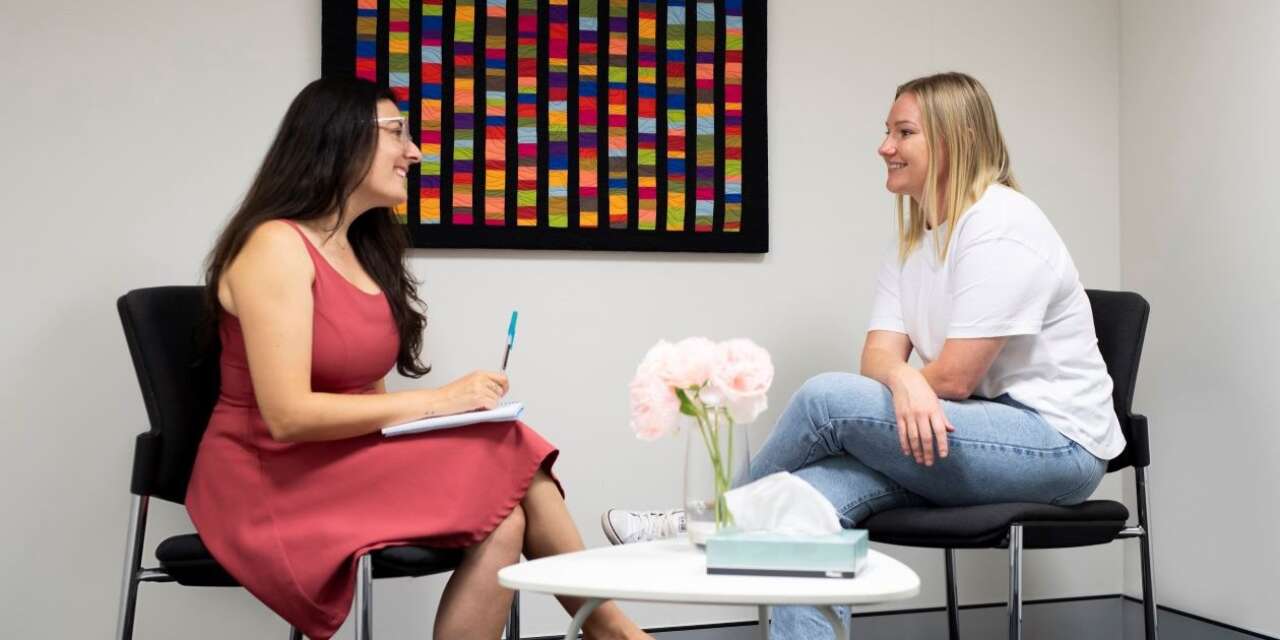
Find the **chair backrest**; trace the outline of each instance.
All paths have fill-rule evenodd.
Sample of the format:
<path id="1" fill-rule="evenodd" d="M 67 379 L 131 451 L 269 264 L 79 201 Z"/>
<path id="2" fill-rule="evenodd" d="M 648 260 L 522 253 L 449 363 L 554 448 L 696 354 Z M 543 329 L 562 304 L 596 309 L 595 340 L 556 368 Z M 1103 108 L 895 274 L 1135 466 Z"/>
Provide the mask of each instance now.
<path id="1" fill-rule="evenodd" d="M 219 392 L 219 365 L 216 339 L 209 345 L 202 345 L 198 331 L 204 319 L 203 286 L 170 286 L 133 290 L 119 298 L 117 305 L 150 423 L 150 429 L 136 438 L 131 490 L 134 494 L 154 496 L 178 503 L 183 502 L 197 450 Z"/>
<path id="2" fill-rule="evenodd" d="M 1125 451 L 1109 463 L 1108 470 L 1115 471 L 1130 466 L 1145 466 L 1150 463 L 1146 418 L 1132 413 L 1132 402 L 1150 308 L 1148 302 L 1138 293 L 1094 290 L 1086 290 L 1092 309 L 1099 349 L 1113 383 L 1113 398 L 1114 408 L 1127 441 Z"/>

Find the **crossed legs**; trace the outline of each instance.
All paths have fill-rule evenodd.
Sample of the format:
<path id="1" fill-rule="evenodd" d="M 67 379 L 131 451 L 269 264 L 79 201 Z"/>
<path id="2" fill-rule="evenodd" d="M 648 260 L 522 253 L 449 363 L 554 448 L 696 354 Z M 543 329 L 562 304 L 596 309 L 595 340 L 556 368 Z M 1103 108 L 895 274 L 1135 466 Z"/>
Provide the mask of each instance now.
<path id="1" fill-rule="evenodd" d="M 434 637 L 493 640 L 499 637 L 511 603 L 512 593 L 498 584 L 497 575 L 499 569 L 517 562 L 522 552 L 531 559 L 583 550 L 584 545 L 556 484 L 544 471 L 539 470 L 535 475 L 522 501 L 488 538 L 468 549 L 462 565 L 454 572 L 442 597 L 436 619 Z M 584 640 L 624 640 L 651 639 L 613 603 L 606 603 L 594 611 L 583 626 Z M 557 597 L 569 616 L 573 616 L 584 603 L 581 598 Z"/>

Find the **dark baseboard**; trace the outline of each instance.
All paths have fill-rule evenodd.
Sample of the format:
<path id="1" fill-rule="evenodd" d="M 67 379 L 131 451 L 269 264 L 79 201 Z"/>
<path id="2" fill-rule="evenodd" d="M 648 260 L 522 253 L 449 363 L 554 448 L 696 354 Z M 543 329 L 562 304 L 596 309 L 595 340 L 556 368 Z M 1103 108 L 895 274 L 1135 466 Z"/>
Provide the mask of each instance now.
<path id="1" fill-rule="evenodd" d="M 1165 611 L 1204 623 L 1225 629 L 1248 636 L 1265 640 L 1280 640 L 1280 639 L 1249 630 L 1245 629 L 1181 610 L 1163 605 L 1157 605 L 1157 610 L 1161 611 Z M 1144 602 L 1142 599 L 1133 597 L 1128 595 L 1121 595 L 1123 599 L 1140 605 Z"/>
<path id="2" fill-rule="evenodd" d="M 1280 639 L 1244 629 L 1170 607 L 1158 605 L 1160 611 L 1185 617 L 1203 624 L 1209 625 L 1262 640 L 1280 640 Z M 1103 594 L 1098 595 L 1028 600 L 1024 601 L 1024 606 L 1107 600 L 1123 600 L 1142 605 L 1141 599 L 1122 594 Z M 676 626 L 653 627 L 645 630 L 650 633 L 667 633 L 757 626 L 757 620 L 732 622 Z M 946 606 L 854 613 L 853 618 L 869 618 L 938 613 L 945 612 Z M 990 602 L 962 605 L 958 608 L 964 610 L 995 608 L 1005 608 L 1008 602 Z M 523 639 L 526 640 L 560 640 L 564 636 L 557 635 Z"/>
<path id="3" fill-rule="evenodd" d="M 1101 600 L 1120 598 L 1122 594 L 1105 594 L 1098 595 L 1026 600 L 1022 601 L 1024 606 L 1070 602 Z M 946 610 L 946 606 L 938 606 L 910 609 L 898 609 L 882 611 L 859 613 L 854 613 L 853 618 L 859 618 L 941 612 Z M 980 609 L 998 607 L 1002 608 L 1007 607 L 1007 601 L 959 605 L 960 610 Z"/>

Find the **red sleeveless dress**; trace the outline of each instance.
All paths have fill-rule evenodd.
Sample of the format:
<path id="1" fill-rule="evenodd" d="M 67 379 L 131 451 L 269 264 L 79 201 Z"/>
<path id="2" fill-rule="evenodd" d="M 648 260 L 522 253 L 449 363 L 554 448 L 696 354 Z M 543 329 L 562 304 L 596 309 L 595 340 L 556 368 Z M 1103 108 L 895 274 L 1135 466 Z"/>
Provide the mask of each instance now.
<path id="1" fill-rule="evenodd" d="M 221 392 L 200 446 L 186 498 L 187 510 L 206 547 L 228 572 L 275 612 L 313 639 L 330 638 L 346 618 L 353 598 L 356 557 L 370 550 L 406 543 L 440 547 L 467 547 L 480 541 L 496 528 L 522 499 L 537 469 L 550 469 L 558 451 L 522 422 L 489 423 L 389 439 L 378 433 L 342 440 L 308 443 L 282 443 L 272 439 L 255 401 L 241 328 L 236 317 L 224 312 L 221 318 Z M 339 274 L 303 235 L 315 267 L 312 366 L 312 390 L 335 393 L 369 393 L 395 364 L 399 337 L 385 296 L 361 291 Z"/>

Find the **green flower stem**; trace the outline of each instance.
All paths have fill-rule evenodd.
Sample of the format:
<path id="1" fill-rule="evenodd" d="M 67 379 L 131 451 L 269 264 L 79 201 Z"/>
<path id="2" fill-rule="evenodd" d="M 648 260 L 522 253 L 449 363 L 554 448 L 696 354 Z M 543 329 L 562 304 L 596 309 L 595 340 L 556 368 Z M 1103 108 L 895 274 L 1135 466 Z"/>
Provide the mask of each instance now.
<path id="1" fill-rule="evenodd" d="M 704 408 L 700 413 L 700 428 L 707 446 L 713 469 L 715 496 L 715 517 L 717 529 L 722 529 L 732 524 L 733 520 L 723 496 L 730 487 L 730 471 L 727 467 L 732 463 L 732 420 L 728 418 L 723 409 L 717 407 L 708 412 Z M 720 435 L 722 426 L 727 429 L 729 459 L 724 458 L 721 451 Z M 728 424 L 722 425 L 722 417 Z"/>
<path id="2" fill-rule="evenodd" d="M 723 498 L 724 493 L 730 489 L 731 470 L 726 467 L 733 462 L 733 430 L 734 422 L 723 407 L 714 407 L 709 411 L 700 398 L 701 387 L 676 390 L 682 402 L 682 413 L 693 416 L 697 422 L 699 433 L 703 440 L 713 468 L 715 496 L 715 514 L 717 529 L 721 529 L 733 524 L 733 519 Z M 722 416 L 727 424 L 727 448 L 729 456 L 727 461 L 721 456 L 719 436 Z"/>
<path id="3" fill-rule="evenodd" d="M 718 501 L 722 508 L 723 512 L 723 521 L 718 520 L 718 525 L 728 526 L 733 524 L 732 514 L 728 510 L 727 504 L 723 499 L 723 494 L 731 488 L 732 477 L 731 479 L 732 470 L 727 468 L 721 468 L 721 483 L 722 487 L 718 495 Z M 726 415 L 726 419 L 728 423 L 727 441 L 729 465 L 735 460 L 733 453 L 734 441 L 734 424 L 732 418 Z"/>

